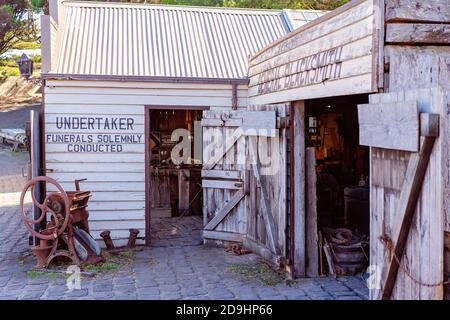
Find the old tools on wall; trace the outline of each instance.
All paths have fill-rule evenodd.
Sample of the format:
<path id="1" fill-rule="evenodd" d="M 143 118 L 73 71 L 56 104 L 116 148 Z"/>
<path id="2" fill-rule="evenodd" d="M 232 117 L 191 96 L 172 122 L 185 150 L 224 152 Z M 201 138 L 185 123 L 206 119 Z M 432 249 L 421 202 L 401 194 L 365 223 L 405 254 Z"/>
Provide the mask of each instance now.
<path id="1" fill-rule="evenodd" d="M 25 185 L 22 192 L 20 202 L 20 213 L 23 221 L 27 229 L 36 240 L 32 250 L 38 261 L 38 267 L 48 267 L 53 260 L 58 257 L 62 257 L 69 258 L 74 264 L 79 265 L 83 262 L 95 263 L 103 261 L 100 255 L 100 249 L 93 238 L 90 236 L 89 231 L 87 204 L 92 194 L 90 191 L 81 191 L 79 183 L 85 179 L 75 181 L 76 191 L 65 191 L 61 185 L 54 179 L 44 176 L 39 176 L 28 181 Z M 30 191 L 33 204 L 39 209 L 40 213 L 39 217 L 30 217 L 28 212 L 25 208 L 25 197 L 28 191 Z M 45 184 L 45 190 L 47 190 L 47 194 L 42 202 L 36 199 L 34 190 L 40 183 Z"/>

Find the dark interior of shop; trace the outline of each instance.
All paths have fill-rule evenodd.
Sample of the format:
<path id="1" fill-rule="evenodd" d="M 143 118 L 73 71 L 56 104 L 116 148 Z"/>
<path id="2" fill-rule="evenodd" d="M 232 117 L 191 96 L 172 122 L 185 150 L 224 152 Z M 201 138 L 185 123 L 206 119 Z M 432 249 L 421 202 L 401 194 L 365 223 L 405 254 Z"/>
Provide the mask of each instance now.
<path id="1" fill-rule="evenodd" d="M 350 260 L 343 264 L 340 273 L 346 274 L 355 272 L 368 262 L 366 249 L 362 253 L 357 247 L 368 245 L 370 213 L 369 206 L 369 148 L 359 145 L 359 134 L 357 110 L 357 104 L 367 103 L 367 95 L 348 96 L 309 100 L 306 105 L 306 147 L 315 147 L 316 167 L 317 221 L 319 237 L 322 244 L 330 242 L 330 250 L 335 262 L 338 249 L 343 249 L 343 256 Z M 326 255 L 327 251 L 322 250 L 319 245 L 320 253 Z M 344 248 L 340 245 L 350 245 Z"/>

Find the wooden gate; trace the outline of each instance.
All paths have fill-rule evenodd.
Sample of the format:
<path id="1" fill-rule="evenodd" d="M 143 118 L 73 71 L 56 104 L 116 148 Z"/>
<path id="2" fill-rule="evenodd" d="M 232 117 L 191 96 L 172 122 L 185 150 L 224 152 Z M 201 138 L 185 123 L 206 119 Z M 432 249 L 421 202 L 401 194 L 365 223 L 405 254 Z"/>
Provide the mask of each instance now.
<path id="1" fill-rule="evenodd" d="M 245 194 L 249 192 L 246 176 L 246 161 L 245 157 L 247 146 L 246 139 L 242 129 L 244 111 L 204 111 L 202 120 L 203 132 L 203 166 L 202 175 L 204 226 L 203 237 L 207 240 L 242 242 L 242 238 L 246 232 L 247 226 L 246 207 L 244 201 Z"/>
<path id="2" fill-rule="evenodd" d="M 285 256 L 286 244 L 286 203 L 287 189 L 286 176 L 287 118 L 289 109 L 287 105 L 272 105 L 270 106 L 255 106 L 246 111 L 204 111 L 202 120 L 203 132 L 203 161 L 202 180 L 204 204 L 204 239 L 242 242 L 246 248 L 280 264 Z"/>
<path id="3" fill-rule="evenodd" d="M 444 189 L 448 173 L 447 118 L 445 93 L 439 88 L 370 95 L 368 105 L 358 105 L 360 132 L 360 144 L 370 146 L 370 179 L 370 226 L 370 277 L 368 281 L 371 299 L 443 299 L 443 241 Z"/>

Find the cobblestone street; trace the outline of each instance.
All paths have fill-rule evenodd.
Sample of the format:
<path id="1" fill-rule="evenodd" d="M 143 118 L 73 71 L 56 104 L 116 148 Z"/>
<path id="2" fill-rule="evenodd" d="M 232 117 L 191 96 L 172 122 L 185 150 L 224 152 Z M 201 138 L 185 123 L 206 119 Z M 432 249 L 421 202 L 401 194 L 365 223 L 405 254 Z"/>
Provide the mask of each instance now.
<path id="1" fill-rule="evenodd" d="M 356 300 L 367 299 L 368 291 L 361 276 L 350 277 L 306 279 L 295 281 L 280 281 L 268 284 L 243 273 L 235 272 L 253 266 L 263 265 L 261 260 L 254 254 L 235 256 L 221 248 L 199 245 L 198 238 L 188 246 L 159 246 L 136 252 L 130 261 L 119 269 L 102 273 L 93 277 L 83 276 L 81 282 L 81 289 L 69 290 L 66 284 L 67 280 L 64 274 L 38 273 L 33 270 L 35 262 L 28 245 L 28 235 L 18 214 L 19 196 L 24 179 L 21 175 L 21 168 L 26 162 L 26 153 L 11 153 L 5 149 L 0 149 L 0 224 L 2 228 L 0 235 L 0 299 L 188 299 L 298 299 L 302 300 L 317 299 L 349 299 Z"/>

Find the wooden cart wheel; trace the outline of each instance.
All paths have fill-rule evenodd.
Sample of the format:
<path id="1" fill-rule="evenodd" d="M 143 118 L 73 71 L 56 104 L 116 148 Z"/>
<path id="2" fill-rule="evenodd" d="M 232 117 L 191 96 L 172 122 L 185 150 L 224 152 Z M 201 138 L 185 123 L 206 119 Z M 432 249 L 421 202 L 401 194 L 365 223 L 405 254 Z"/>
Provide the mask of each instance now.
<path id="1" fill-rule="evenodd" d="M 55 239 L 65 231 L 69 222 L 70 214 L 70 201 L 68 195 L 59 183 L 54 179 L 44 176 L 39 176 L 28 181 L 23 188 L 20 200 L 20 213 L 27 229 L 32 235 L 42 240 L 50 240 Z M 24 201 L 26 194 L 30 190 L 33 204 L 41 210 L 41 215 L 36 219 L 32 219 L 27 216 L 24 207 Z M 41 203 L 35 198 L 34 194 L 35 186 L 42 182 L 46 184 L 45 190 L 49 190 L 48 185 L 52 185 L 59 191 L 48 193 L 43 202 Z M 34 229 L 35 225 L 40 224 L 45 218 L 47 213 L 51 213 L 52 221 L 54 226 L 45 233 L 39 232 Z"/>

